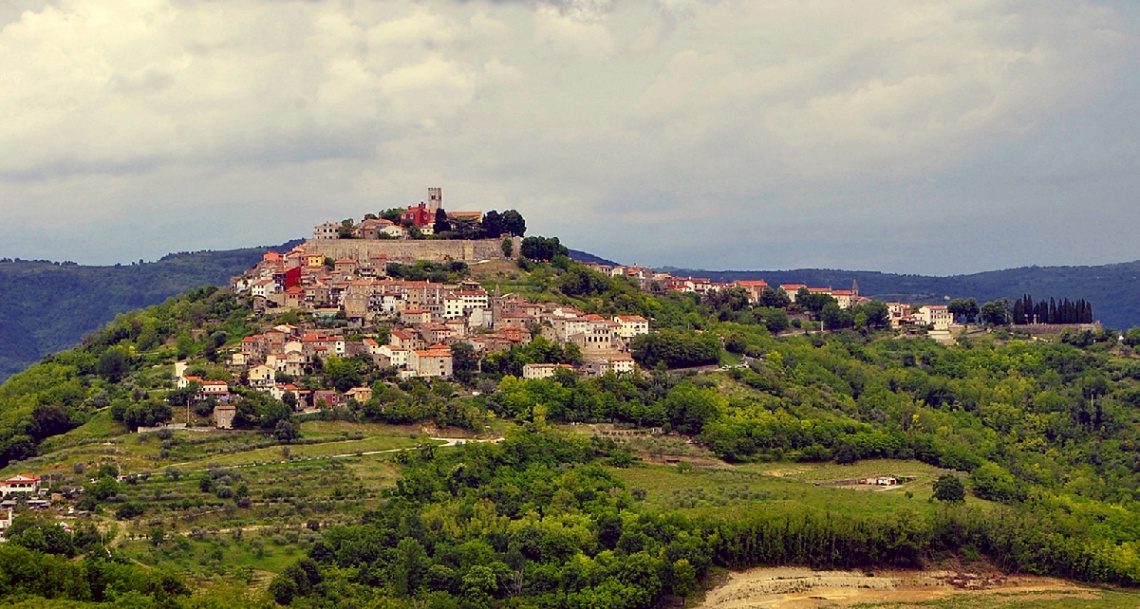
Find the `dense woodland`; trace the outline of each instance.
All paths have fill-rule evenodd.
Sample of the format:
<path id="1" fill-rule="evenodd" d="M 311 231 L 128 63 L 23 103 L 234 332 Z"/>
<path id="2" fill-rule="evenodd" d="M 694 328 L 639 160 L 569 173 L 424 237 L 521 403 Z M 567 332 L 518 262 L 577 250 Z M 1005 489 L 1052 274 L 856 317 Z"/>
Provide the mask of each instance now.
<path id="1" fill-rule="evenodd" d="M 4 297 L 0 301 L 0 381 L 23 370 L 47 354 L 72 348 L 85 336 L 112 320 L 118 314 L 160 303 L 167 299 L 203 285 L 227 285 L 230 277 L 240 274 L 258 261 L 269 248 L 247 248 L 226 251 L 171 254 L 158 261 L 109 266 L 89 266 L 41 261 L 0 260 L 0 280 Z"/>
<path id="2" fill-rule="evenodd" d="M 717 570 L 779 564 L 856 568 L 920 567 L 951 558 L 986 558 L 1001 569 L 1133 586 L 1140 583 L 1140 408 L 1140 328 L 1122 342 L 1112 329 L 1068 331 L 1041 341 L 1018 333 L 1018 325 L 981 325 L 950 348 L 917 336 L 897 336 L 884 325 L 881 302 L 838 313 L 832 332 L 773 334 L 837 313 L 833 303 L 750 303 L 732 291 L 706 296 L 643 293 L 624 279 L 605 277 L 571 261 L 555 247 L 550 262 L 523 261 L 528 271 L 515 287 L 526 295 L 573 304 L 588 312 L 645 314 L 658 332 L 634 341 L 633 351 L 645 374 L 522 380 L 517 375 L 526 362 L 574 362 L 580 353 L 543 340 L 481 359 L 458 349 L 455 381 L 402 381 L 363 358 L 331 358 L 294 381 L 305 388 L 373 387 L 373 399 L 320 413 L 325 419 L 445 425 L 477 431 L 493 423 L 506 426 L 505 441 L 440 448 L 427 445 L 393 456 L 401 476 L 357 522 L 334 526 L 268 584 L 265 598 L 246 601 L 325 607 L 353 605 L 424 606 L 655 607 L 694 595 Z M 146 310 L 121 315 L 74 350 L 53 355 L 0 386 L 0 445 L 11 472 L 26 459 L 61 448 L 58 437 L 108 413 L 125 428 L 165 421 L 187 399 L 169 383 L 173 359 L 191 358 L 193 371 L 205 378 L 229 378 L 223 353 L 262 324 L 301 321 L 296 314 L 261 320 L 252 319 L 249 303 L 222 290 L 205 287 Z M 972 501 L 854 513 L 822 504 L 789 510 L 767 497 L 721 512 L 679 513 L 645 504 L 645 489 L 623 483 L 620 473 L 642 465 L 636 447 L 574 433 L 572 423 L 608 422 L 691 440 L 727 462 L 853 463 L 874 458 L 914 460 L 958 471 Z M 23 521 L 0 561 L 0 593 L 85 601 L 106 600 L 108 588 L 143 605 L 210 604 L 216 597 L 189 594 L 193 584 L 175 573 L 147 571 L 123 561 L 90 532 L 62 541 L 51 526 Z M 238 427 L 260 431 L 266 445 L 301 443 L 291 405 L 241 389 Z M 120 504 L 112 472 L 100 472 L 83 492 L 83 507 L 131 519 L 152 509 L 142 497 Z M 201 492 L 241 510 L 249 494 L 219 492 L 215 478 L 202 477 Z"/>

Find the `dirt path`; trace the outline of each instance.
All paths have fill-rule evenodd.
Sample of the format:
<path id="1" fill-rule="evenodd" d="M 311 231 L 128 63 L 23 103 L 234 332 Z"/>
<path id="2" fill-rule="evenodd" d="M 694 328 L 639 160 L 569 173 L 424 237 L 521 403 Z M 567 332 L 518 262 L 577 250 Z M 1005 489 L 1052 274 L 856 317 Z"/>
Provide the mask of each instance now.
<path id="1" fill-rule="evenodd" d="M 950 571 L 880 571 L 871 576 L 859 572 L 837 571 L 814 571 L 809 568 L 762 568 L 731 574 L 726 583 L 708 592 L 704 603 L 699 606 L 706 609 L 734 609 L 755 608 L 778 609 L 804 609 L 822 607 L 842 607 L 862 603 L 913 603 L 933 600 L 955 595 L 976 595 L 988 592 L 1053 592 L 1078 593 L 1083 589 L 1076 585 L 1059 579 L 1031 576 L 1006 576 L 999 573 L 962 573 Z"/>

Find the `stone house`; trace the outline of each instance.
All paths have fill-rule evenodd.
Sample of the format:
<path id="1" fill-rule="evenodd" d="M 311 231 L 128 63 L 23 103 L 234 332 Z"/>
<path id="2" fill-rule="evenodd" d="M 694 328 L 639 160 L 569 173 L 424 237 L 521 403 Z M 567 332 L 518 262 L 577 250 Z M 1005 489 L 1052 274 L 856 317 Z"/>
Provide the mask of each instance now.
<path id="1" fill-rule="evenodd" d="M 215 422 L 215 426 L 219 429 L 232 429 L 234 419 L 236 415 L 236 406 L 229 404 L 219 404 L 213 408 L 213 417 Z"/>

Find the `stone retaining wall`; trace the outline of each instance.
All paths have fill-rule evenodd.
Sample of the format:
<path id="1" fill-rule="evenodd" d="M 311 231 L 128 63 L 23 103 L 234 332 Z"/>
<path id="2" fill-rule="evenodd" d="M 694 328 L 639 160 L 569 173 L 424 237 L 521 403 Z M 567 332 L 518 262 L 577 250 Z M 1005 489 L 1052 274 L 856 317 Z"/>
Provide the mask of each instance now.
<path id="1" fill-rule="evenodd" d="M 385 255 L 390 259 L 431 260 L 435 261 L 450 260 L 459 260 L 468 262 L 487 259 L 504 259 L 501 239 L 471 240 L 407 240 L 311 239 L 306 241 L 306 251 L 335 259 L 348 258 L 362 260 Z M 513 237 L 512 259 L 517 257 L 521 248 L 521 238 Z"/>

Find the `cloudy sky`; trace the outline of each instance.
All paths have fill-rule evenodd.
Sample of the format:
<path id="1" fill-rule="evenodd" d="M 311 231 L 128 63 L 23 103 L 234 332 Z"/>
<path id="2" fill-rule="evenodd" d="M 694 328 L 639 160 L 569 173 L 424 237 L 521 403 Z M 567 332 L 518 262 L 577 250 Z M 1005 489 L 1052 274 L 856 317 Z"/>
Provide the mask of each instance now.
<path id="1" fill-rule="evenodd" d="M 627 263 L 745 269 L 821 267 L 948 275 L 1021 265 L 1095 264 L 1140 259 L 1140 81 L 1140 3 L 1072 0 L 963 0 L 952 2 L 740 0 L 0 0 L 0 256 L 110 263 L 157 258 L 168 252 L 269 244 L 310 235 L 314 224 L 424 201 L 428 186 L 441 186 L 448 209 L 519 209 L 533 234 L 556 235 L 571 246 Z"/>

